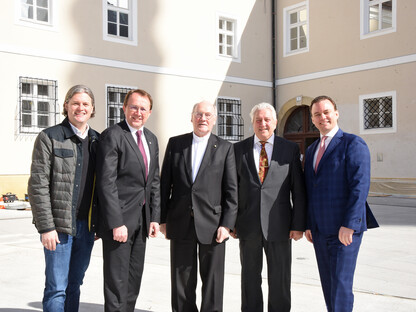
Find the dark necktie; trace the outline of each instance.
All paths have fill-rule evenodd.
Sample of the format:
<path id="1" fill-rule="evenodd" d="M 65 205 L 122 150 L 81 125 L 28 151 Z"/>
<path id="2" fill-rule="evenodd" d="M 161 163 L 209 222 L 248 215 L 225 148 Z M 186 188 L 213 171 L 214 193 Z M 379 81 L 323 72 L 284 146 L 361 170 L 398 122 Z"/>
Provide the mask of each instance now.
<path id="1" fill-rule="evenodd" d="M 148 172 L 148 162 L 147 158 L 143 144 L 142 140 L 141 139 L 142 131 L 140 130 L 136 132 L 137 138 L 137 143 L 140 151 L 142 155 L 145 166 L 146 172 L 146 178 L 147 180 Z"/>
<path id="2" fill-rule="evenodd" d="M 267 155 L 265 148 L 266 141 L 260 141 L 261 146 L 261 150 L 259 160 L 259 179 L 262 184 L 267 174 L 268 168 L 269 168 L 268 164 L 268 160 Z"/>
<path id="3" fill-rule="evenodd" d="M 320 145 L 317 156 L 316 160 L 315 169 L 315 174 L 317 171 L 318 165 L 324 153 L 326 148 L 325 145 L 325 141 L 327 137 L 328 136 L 323 136 L 321 140 Z"/>

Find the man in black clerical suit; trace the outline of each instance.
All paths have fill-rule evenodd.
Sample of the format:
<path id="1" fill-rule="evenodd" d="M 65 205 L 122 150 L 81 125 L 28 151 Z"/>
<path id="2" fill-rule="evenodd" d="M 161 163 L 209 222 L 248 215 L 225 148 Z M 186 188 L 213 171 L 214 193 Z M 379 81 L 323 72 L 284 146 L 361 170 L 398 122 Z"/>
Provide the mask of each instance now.
<path id="1" fill-rule="evenodd" d="M 223 303 L 224 271 L 225 253 L 225 240 L 229 238 L 230 229 L 234 228 L 237 212 L 237 180 L 233 145 L 211 133 L 217 117 L 216 106 L 206 101 L 194 105 L 191 118 L 193 126 L 193 132 L 170 138 L 165 154 L 161 175 L 161 232 L 170 239 L 171 249 L 171 295 L 172 311 L 179 312 L 198 311 L 196 303 L 197 269 L 197 259 L 199 259 L 200 271 L 202 283 L 202 293 L 201 312 L 223 311 Z"/>

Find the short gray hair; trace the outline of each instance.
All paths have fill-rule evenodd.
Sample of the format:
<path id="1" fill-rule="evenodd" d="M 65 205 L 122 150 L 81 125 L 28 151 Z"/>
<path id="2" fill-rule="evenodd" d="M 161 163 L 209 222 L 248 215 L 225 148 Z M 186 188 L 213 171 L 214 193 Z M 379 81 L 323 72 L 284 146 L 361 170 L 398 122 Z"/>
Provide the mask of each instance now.
<path id="1" fill-rule="evenodd" d="M 277 114 L 275 109 L 271 104 L 264 102 L 258 104 L 253 107 L 250 113 L 251 123 L 255 122 L 254 121 L 254 117 L 256 112 L 259 110 L 269 109 L 272 113 L 272 115 L 273 119 L 277 121 Z"/>
<path id="2" fill-rule="evenodd" d="M 195 104 L 194 105 L 192 111 L 192 115 L 195 111 L 197 106 L 202 103 L 207 103 L 213 106 L 214 111 L 214 115 L 217 116 L 217 109 L 216 105 L 210 102 L 211 101 L 204 100 Z"/>

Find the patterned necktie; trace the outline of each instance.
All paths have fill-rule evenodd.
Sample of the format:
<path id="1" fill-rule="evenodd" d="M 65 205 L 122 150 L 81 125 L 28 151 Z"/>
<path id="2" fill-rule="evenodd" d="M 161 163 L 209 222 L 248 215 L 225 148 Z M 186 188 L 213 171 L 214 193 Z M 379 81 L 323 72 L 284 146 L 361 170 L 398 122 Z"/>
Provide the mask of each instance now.
<path id="1" fill-rule="evenodd" d="M 327 137 L 328 136 L 323 136 L 321 140 L 320 145 L 317 156 L 316 160 L 315 169 L 315 174 L 317 171 L 318 165 L 324 153 L 326 148 L 325 145 L 325 141 Z"/>
<path id="2" fill-rule="evenodd" d="M 260 141 L 261 146 L 261 150 L 259 160 L 259 179 L 262 184 L 265 178 L 269 167 L 268 165 L 268 161 L 267 154 L 265 148 L 266 141 Z"/>
<path id="3" fill-rule="evenodd" d="M 141 139 L 142 131 L 140 130 L 136 132 L 137 138 L 137 142 L 138 146 L 143 158 L 146 170 L 146 179 L 147 181 L 148 171 L 148 162 L 144 147 L 143 143 Z"/>

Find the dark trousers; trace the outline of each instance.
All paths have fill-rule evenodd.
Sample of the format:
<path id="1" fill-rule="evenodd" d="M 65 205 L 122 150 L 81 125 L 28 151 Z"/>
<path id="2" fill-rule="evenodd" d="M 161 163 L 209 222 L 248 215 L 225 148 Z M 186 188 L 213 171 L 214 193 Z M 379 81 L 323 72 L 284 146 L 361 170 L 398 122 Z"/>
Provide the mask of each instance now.
<path id="1" fill-rule="evenodd" d="M 348 246 L 344 246 L 339 240 L 337 235 L 324 235 L 316 231 L 312 235 L 322 287 L 328 312 L 351 312 L 353 308 L 354 295 L 353 294 L 353 278 L 357 259 L 363 233 L 357 233 L 353 235 L 353 242 Z"/>
<path id="2" fill-rule="evenodd" d="M 197 312 L 196 299 L 197 273 L 197 259 L 199 259 L 200 273 L 202 284 L 202 293 L 201 312 L 218 312 L 223 311 L 224 266 L 225 258 L 225 243 L 218 244 L 214 241 L 211 245 L 200 244 L 195 237 L 189 240 L 171 240 L 170 244 L 171 258 L 171 281 L 172 287 L 171 300 L 173 312 Z"/>
<path id="3" fill-rule="evenodd" d="M 141 225 L 138 230 L 133 233 L 129 233 L 129 237 L 126 243 L 120 243 L 111 239 L 103 239 L 104 282 L 105 312 L 121 311 L 120 312 L 134 311 L 137 298 L 139 294 L 144 264 L 146 241 L 145 231 Z"/>
<path id="4" fill-rule="evenodd" d="M 290 290 L 291 278 L 291 241 L 268 242 L 264 238 L 256 240 L 244 240 L 240 239 L 240 259 L 242 267 L 241 282 L 242 294 L 242 303 L 241 310 L 244 312 L 263 312 L 263 296 L 261 286 L 262 282 L 262 278 L 261 274 L 263 265 L 263 248 L 266 255 L 268 274 L 267 273 L 269 290 L 268 307 L 268 312 L 285 312 L 290 311 L 291 305 L 291 294 Z"/>

